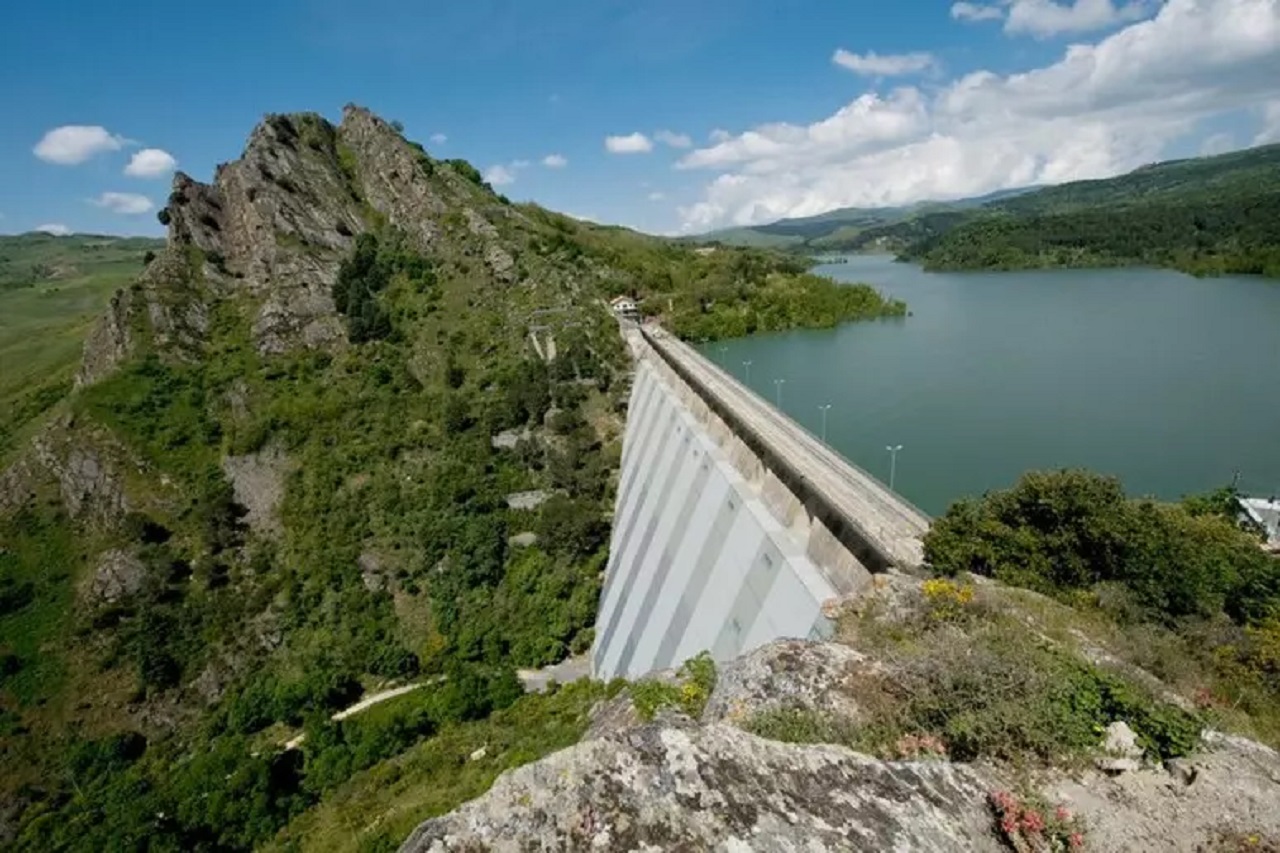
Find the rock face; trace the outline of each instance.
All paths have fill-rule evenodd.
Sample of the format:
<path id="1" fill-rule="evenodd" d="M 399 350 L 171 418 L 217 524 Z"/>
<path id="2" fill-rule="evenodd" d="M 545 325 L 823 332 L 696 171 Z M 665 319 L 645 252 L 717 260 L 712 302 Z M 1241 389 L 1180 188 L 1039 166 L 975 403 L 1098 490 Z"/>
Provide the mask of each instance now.
<path id="1" fill-rule="evenodd" d="M 844 645 L 793 640 L 783 640 L 758 649 L 726 665 L 719 674 L 716 685 L 703 716 L 704 721 L 740 722 L 749 715 L 776 710 L 799 710 L 824 712 L 852 720 L 858 719 L 858 708 L 849 691 L 841 688 L 848 678 L 870 665 L 864 655 Z"/>
<path id="2" fill-rule="evenodd" d="M 88 592 L 92 602 L 111 604 L 119 601 L 140 591 L 146 578 L 146 567 L 133 553 L 117 549 L 106 551 L 100 558 L 91 577 Z"/>
<path id="3" fill-rule="evenodd" d="M 1089 849 L 1103 851 L 1155 850 L 1184 851 L 1275 849 L 1257 845 L 1216 846 L 1225 832 L 1273 840 L 1280 838 L 1280 754 L 1266 746 L 1241 738 L 1208 731 L 1201 751 L 1192 757 L 1170 761 L 1166 767 L 1143 769 L 1114 776 L 1090 771 L 1075 777 L 1061 776 L 1044 786 L 1047 797 L 1066 804 L 1083 818 L 1088 829 Z"/>
<path id="4" fill-rule="evenodd" d="M 609 850 L 843 851 L 852 849 L 917 851 L 1002 850 L 991 833 L 982 779 L 967 767 L 939 762 L 883 763 L 834 746 L 789 746 L 760 739 L 725 724 L 698 725 L 673 717 L 570 748 L 500 777 L 489 794 L 444 817 L 423 823 L 402 846 L 404 853 L 436 851 Z"/>
<path id="5" fill-rule="evenodd" d="M 341 262 L 357 235 L 384 221 L 410 235 L 416 244 L 427 249 L 444 237 L 449 217 L 459 218 L 471 244 L 466 250 L 483 261 L 499 281 L 515 281 L 515 262 L 501 246 L 501 233 L 474 205 L 480 189 L 446 162 L 433 161 L 368 110 L 348 105 L 338 127 L 314 113 L 269 116 L 253 130 L 240 159 L 219 166 L 211 185 L 177 172 L 162 220 L 168 224 L 168 243 L 134 285 L 117 293 L 87 340 L 78 385 L 100 381 L 131 355 L 143 338 L 154 340 L 164 357 L 197 358 L 216 306 L 224 296 L 247 296 L 252 307 L 252 341 L 263 356 L 304 349 L 333 350 L 347 339 L 330 294 Z"/>
<path id="6" fill-rule="evenodd" d="M 268 448 L 257 453 L 224 458 L 222 467 L 234 490 L 235 500 L 247 509 L 245 521 L 253 531 L 272 536 L 278 535 L 281 531 L 277 510 L 284 493 L 285 477 L 289 467 L 288 457 L 279 448 Z"/>
<path id="7" fill-rule="evenodd" d="M 108 526 L 126 513 L 129 507 L 124 491 L 123 476 L 116 463 L 103 447 L 88 442 L 86 434 L 69 432 L 66 421 L 46 430 L 33 443 L 34 456 L 38 463 L 56 479 L 65 506 L 72 517 L 100 526 Z"/>

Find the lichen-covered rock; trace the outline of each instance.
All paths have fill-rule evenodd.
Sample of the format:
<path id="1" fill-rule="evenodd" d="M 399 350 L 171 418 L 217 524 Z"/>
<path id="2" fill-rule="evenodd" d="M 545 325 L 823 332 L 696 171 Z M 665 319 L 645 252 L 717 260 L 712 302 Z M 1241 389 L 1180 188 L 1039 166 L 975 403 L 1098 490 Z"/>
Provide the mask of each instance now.
<path id="1" fill-rule="evenodd" d="M 139 592 L 142 588 L 146 578 L 146 566 L 134 553 L 118 549 L 113 549 L 103 553 L 99 558 L 91 576 L 87 591 L 92 604 L 109 604 L 116 603 Z"/>
<path id="2" fill-rule="evenodd" d="M 699 727 L 687 721 L 664 720 L 577 745 L 500 777 L 489 793 L 450 814 L 423 823 L 402 846 L 404 853 L 434 853 L 438 851 L 609 850 L 847 851 L 852 850 L 943 851 L 994 851 L 1002 849 L 992 834 L 983 780 L 969 767 L 938 762 L 880 762 L 840 747 L 784 745 L 760 739 L 730 726 L 715 724 Z"/>
<path id="3" fill-rule="evenodd" d="M 1081 817 L 1088 828 L 1089 850 L 1119 852 L 1133 850 L 1190 851 L 1249 848 L 1215 846 L 1224 833 L 1280 839 L 1280 754 L 1266 746 L 1244 738 L 1209 731 L 1204 736 L 1203 749 L 1190 757 L 1169 762 L 1168 767 L 1149 767 L 1113 776 L 1093 771 L 1076 776 L 1061 776 L 1045 785 L 1046 798 L 1063 804 Z"/>
<path id="4" fill-rule="evenodd" d="M 744 722 L 756 714 L 776 710 L 795 710 L 816 711 L 854 720 L 859 718 L 858 706 L 850 693 L 848 681 L 856 673 L 872 666 L 863 654 L 845 645 L 797 640 L 785 640 L 762 647 L 723 666 L 718 673 L 716 686 L 704 712 L 703 721 Z"/>

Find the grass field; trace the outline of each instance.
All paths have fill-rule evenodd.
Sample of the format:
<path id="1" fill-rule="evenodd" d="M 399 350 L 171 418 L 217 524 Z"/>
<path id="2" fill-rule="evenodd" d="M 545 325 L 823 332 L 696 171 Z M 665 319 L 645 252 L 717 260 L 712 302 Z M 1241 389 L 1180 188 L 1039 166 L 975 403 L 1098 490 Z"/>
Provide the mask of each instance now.
<path id="1" fill-rule="evenodd" d="M 95 236 L 53 237 L 46 235 L 0 236 L 0 465 L 4 464 L 37 419 L 67 392 L 78 363 L 85 335 L 114 292 L 142 271 L 144 252 L 161 246 L 160 240 L 125 239 Z"/>

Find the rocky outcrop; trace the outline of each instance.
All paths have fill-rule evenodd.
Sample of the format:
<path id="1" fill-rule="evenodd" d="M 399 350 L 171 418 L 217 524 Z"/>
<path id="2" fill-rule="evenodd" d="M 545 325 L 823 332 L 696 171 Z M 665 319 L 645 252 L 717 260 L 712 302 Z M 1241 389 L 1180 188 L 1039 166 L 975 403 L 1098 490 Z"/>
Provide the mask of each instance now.
<path id="1" fill-rule="evenodd" d="M 1186 851 L 1276 849 L 1255 845 L 1217 846 L 1223 836 L 1253 837 L 1274 844 L 1280 837 L 1280 755 L 1268 747 L 1243 738 L 1208 731 L 1201 751 L 1190 757 L 1117 775 L 1109 772 L 1086 772 L 1076 775 L 1059 774 L 1046 782 L 1042 789 L 1049 800 L 1062 803 L 1081 817 L 1088 828 L 1089 849 L 1103 851 L 1155 850 Z"/>
<path id="2" fill-rule="evenodd" d="M 123 475 L 114 458 L 114 454 L 82 432 L 71 432 L 67 421 L 61 421 L 33 440 L 34 459 L 56 479 L 64 505 L 72 518 L 105 527 L 121 519 L 130 507 L 124 489 Z"/>
<path id="3" fill-rule="evenodd" d="M 991 832 L 983 779 L 968 767 L 938 762 L 879 762 L 840 747 L 784 745 L 765 740 L 723 724 L 698 726 L 683 718 L 672 717 L 578 745 L 501 776 L 488 794 L 451 814 L 422 824 L 401 847 L 402 853 L 432 853 L 436 851 L 603 850 L 668 850 L 843 851 L 853 849 L 914 851 L 1003 850 Z"/>
<path id="4" fill-rule="evenodd" d="M 783 640 L 758 649 L 728 664 L 720 671 L 715 688 L 704 711 L 703 720 L 743 723 L 752 715 L 777 710 L 798 710 L 819 712 L 850 720 L 859 719 L 859 709 L 847 682 L 859 672 L 872 666 L 864 655 L 844 645 L 793 640 Z"/>
<path id="5" fill-rule="evenodd" d="M 279 448 L 272 447 L 252 454 L 225 457 L 221 467 L 232 485 L 236 502 L 247 509 L 245 521 L 254 532 L 273 537 L 283 532 L 277 512 L 284 493 L 285 481 L 290 465 L 287 455 Z"/>
<path id="6" fill-rule="evenodd" d="M 90 578 L 87 591 L 91 604 L 114 604 L 141 591 L 146 578 L 146 567 L 136 555 L 130 552 L 118 549 L 113 549 L 101 554 Z"/>

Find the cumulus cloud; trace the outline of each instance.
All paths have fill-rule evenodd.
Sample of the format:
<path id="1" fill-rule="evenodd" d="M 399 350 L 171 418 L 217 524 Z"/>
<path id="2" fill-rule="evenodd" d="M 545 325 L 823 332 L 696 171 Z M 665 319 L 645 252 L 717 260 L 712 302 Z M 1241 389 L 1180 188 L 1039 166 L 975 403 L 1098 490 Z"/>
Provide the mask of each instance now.
<path id="1" fill-rule="evenodd" d="M 998 20 L 1004 18 L 1004 12 L 999 6 L 977 4 L 969 2 L 956 2 L 951 6 L 950 13 L 952 18 L 959 20 L 974 22 L 992 20 Z"/>
<path id="2" fill-rule="evenodd" d="M 950 14 L 953 19 L 970 22 L 1005 19 L 1004 31 L 1011 35 L 1029 35 L 1041 39 L 1064 35 L 1071 35 L 1111 28 L 1147 17 L 1155 11 L 1160 0 L 1131 0 L 1117 3 L 1113 0 L 1011 0 L 1000 0 L 999 4 L 972 3 L 962 0 L 951 5 Z"/>
<path id="3" fill-rule="evenodd" d="M 430 142 L 436 145 L 442 145 L 446 143 L 448 139 L 447 135 L 443 133 L 438 132 L 432 134 L 429 138 Z"/>
<path id="4" fill-rule="evenodd" d="M 1200 145 L 1199 152 L 1202 156 L 1210 156 L 1224 153 L 1232 150 L 1237 147 L 1233 136 L 1228 133 L 1215 133 L 1205 138 Z"/>
<path id="5" fill-rule="evenodd" d="M 559 169 L 568 166 L 568 159 L 560 154 L 550 154 L 542 159 L 542 165 L 548 168 Z"/>
<path id="6" fill-rule="evenodd" d="M 136 215 L 145 213 L 153 209 L 153 204 L 149 198 L 140 194 L 117 192 L 104 192 L 97 199 L 93 199 L 91 203 L 115 213 L 127 215 Z"/>
<path id="7" fill-rule="evenodd" d="M 37 226 L 35 231 L 57 236 L 66 236 L 74 232 L 66 225 L 61 223 L 48 223 Z"/>
<path id="8" fill-rule="evenodd" d="M 634 132 L 628 135 L 612 136 L 607 136 L 605 140 L 605 147 L 608 152 L 617 154 L 646 153 L 653 150 L 653 142 L 641 132 Z"/>
<path id="9" fill-rule="evenodd" d="M 40 159 L 46 162 L 59 165 L 78 165 L 98 154 L 121 149 L 128 141 L 123 137 L 111 133 L 101 126 L 66 125 L 49 130 L 34 147 L 33 152 Z"/>
<path id="10" fill-rule="evenodd" d="M 1146 18 L 1152 10 L 1152 3 L 1147 0 L 1137 0 L 1119 5 L 1110 0 L 1076 0 L 1062 4 L 1053 0 L 1014 0 L 1009 10 L 1004 29 L 1009 34 L 1026 34 L 1041 38 L 1095 31 Z M 1270 0 L 1261 0 L 1265 6 Z"/>
<path id="11" fill-rule="evenodd" d="M 484 180 L 494 187 L 508 185 L 514 183 L 516 179 L 515 170 L 506 166 L 500 164 L 490 167 L 484 174 Z"/>
<path id="12" fill-rule="evenodd" d="M 726 130 L 720 128 L 716 128 L 709 132 L 709 140 L 714 143 L 721 143 L 730 139 L 732 135 Z"/>
<path id="13" fill-rule="evenodd" d="M 1253 140 L 1254 145 L 1266 144 L 1280 142 L 1280 100 L 1275 100 L 1262 106 L 1260 110 L 1262 125 L 1258 133 Z"/>
<path id="14" fill-rule="evenodd" d="M 685 134 L 675 132 L 668 130 L 659 130 L 654 135 L 655 140 L 673 148 L 683 149 L 691 147 L 693 143 L 691 137 Z"/>
<path id="15" fill-rule="evenodd" d="M 1160 159 L 1168 142 L 1189 134 L 1207 117 L 1280 102 L 1280 4 L 1255 0 L 1168 0 L 1155 18 L 1132 24 L 1093 44 L 1070 45 L 1057 62 L 1018 74 L 971 73 L 927 94 L 916 87 L 900 87 L 885 94 L 865 93 L 831 116 L 808 124 L 769 123 L 684 155 L 680 168 L 716 170 L 700 201 L 681 210 L 685 231 L 815 214 L 843 206 L 895 205 L 931 198 L 958 198 L 1016 186 L 1112 175 Z M 1280 132 L 1280 107 L 1263 109 L 1263 125 Z"/>
<path id="16" fill-rule="evenodd" d="M 918 73 L 932 69 L 937 63 L 931 53 L 917 52 L 902 54 L 877 54 L 873 51 L 862 55 L 852 53 L 842 48 L 836 50 L 832 58 L 835 64 L 861 75 L 868 76 L 895 76 Z"/>
<path id="17" fill-rule="evenodd" d="M 124 171 L 126 175 L 136 177 L 149 178 L 165 176 L 172 173 L 177 167 L 177 160 L 166 151 L 154 148 L 145 148 L 134 153 Z"/>
<path id="18" fill-rule="evenodd" d="M 657 202 L 665 200 L 666 197 L 664 193 L 659 191 L 655 191 L 648 194 L 648 200 L 652 202 Z"/>

